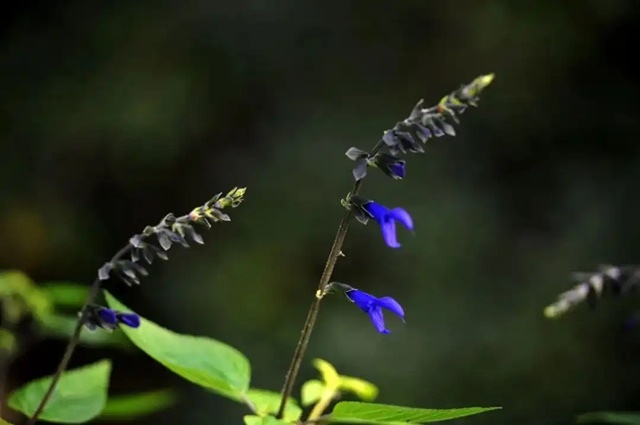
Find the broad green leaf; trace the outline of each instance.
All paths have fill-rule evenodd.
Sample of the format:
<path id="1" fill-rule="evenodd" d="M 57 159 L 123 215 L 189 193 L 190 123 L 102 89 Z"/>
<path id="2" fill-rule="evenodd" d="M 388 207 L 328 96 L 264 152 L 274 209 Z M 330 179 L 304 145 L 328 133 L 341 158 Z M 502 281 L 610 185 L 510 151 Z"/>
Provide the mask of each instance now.
<path id="1" fill-rule="evenodd" d="M 303 406 L 308 406 L 315 403 L 320 399 L 326 388 L 324 383 L 318 380 L 309 380 L 304 383 L 301 390 L 301 402 Z"/>
<path id="2" fill-rule="evenodd" d="M 281 400 L 281 394 L 271 391 L 259 389 L 249 389 L 245 395 L 246 397 L 251 403 L 259 415 L 264 416 L 271 414 L 276 414 L 279 408 Z M 289 398 L 285 409 L 284 420 L 291 421 L 299 419 L 302 413 L 302 410 L 294 399 Z"/>
<path id="3" fill-rule="evenodd" d="M 640 425 L 640 412 L 590 412 L 578 416 L 577 421 L 580 423 L 606 423 L 626 425 Z"/>
<path id="4" fill-rule="evenodd" d="M 343 423 L 369 424 L 382 425 L 395 425 L 418 424 L 448 420 L 477 414 L 493 410 L 500 409 L 500 407 L 492 407 L 486 408 L 476 407 L 453 409 L 427 409 L 406 407 L 372 403 L 352 402 L 339 402 L 335 407 L 329 420 L 332 422 Z"/>
<path id="5" fill-rule="evenodd" d="M 89 288 L 88 286 L 67 282 L 50 282 L 41 284 L 41 289 L 49 298 L 54 305 L 61 308 L 68 308 L 79 309 L 83 306 L 87 299 Z"/>
<path id="6" fill-rule="evenodd" d="M 352 393 L 362 400 L 367 401 L 374 401 L 379 392 L 377 386 L 372 383 L 362 379 L 348 376 L 339 376 L 340 381 L 339 390 Z"/>
<path id="7" fill-rule="evenodd" d="M 68 339 L 74 332 L 78 318 L 73 316 L 68 316 L 56 314 L 49 314 L 41 318 L 40 325 L 45 335 L 57 338 Z M 130 341 L 123 333 L 118 331 L 110 332 L 100 329 L 93 332 L 87 331 L 83 331 L 80 336 L 80 344 L 91 346 L 106 346 L 129 347 L 133 347 Z"/>
<path id="8" fill-rule="evenodd" d="M 169 407 L 175 403 L 176 399 L 175 393 L 172 390 L 166 389 L 154 391 L 109 397 L 105 407 L 100 416 L 101 419 L 112 420 L 129 420 L 138 418 Z"/>
<path id="9" fill-rule="evenodd" d="M 339 384 L 339 377 L 338 373 L 333 365 L 326 361 L 317 357 L 313 362 L 314 367 L 320 371 L 323 380 L 327 387 L 332 388 L 338 388 Z"/>
<path id="10" fill-rule="evenodd" d="M 290 425 L 290 422 L 286 422 L 281 420 L 279 420 L 272 416 L 268 416 L 264 417 L 252 415 L 248 415 L 244 416 L 244 425 Z"/>
<path id="11" fill-rule="evenodd" d="M 170 370 L 191 382 L 237 401 L 242 401 L 242 395 L 249 389 L 250 375 L 250 364 L 246 357 L 236 349 L 219 341 L 210 338 L 180 334 L 162 327 L 142 317 L 140 328 L 121 327 L 123 331 L 136 346 Z M 116 310 L 127 311 L 132 311 L 106 291 L 105 296 L 110 307 Z"/>
<path id="12" fill-rule="evenodd" d="M 43 412 L 39 417 L 43 420 L 58 423 L 81 423 L 86 422 L 98 416 L 106 405 L 111 365 L 110 360 L 103 360 L 92 364 L 64 372 Z M 51 376 L 30 382 L 12 393 L 9 399 L 9 406 L 29 416 L 33 414 L 48 388 L 51 381 Z"/>

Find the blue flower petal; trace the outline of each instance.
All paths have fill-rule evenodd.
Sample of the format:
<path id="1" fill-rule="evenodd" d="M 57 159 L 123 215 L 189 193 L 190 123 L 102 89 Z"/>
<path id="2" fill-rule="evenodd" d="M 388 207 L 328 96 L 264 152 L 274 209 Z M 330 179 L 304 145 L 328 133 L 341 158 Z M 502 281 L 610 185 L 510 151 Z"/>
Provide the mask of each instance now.
<path id="1" fill-rule="evenodd" d="M 118 321 L 132 328 L 138 328 L 140 325 L 140 318 L 137 314 L 131 313 L 118 313 L 117 316 Z"/>
<path id="2" fill-rule="evenodd" d="M 104 322 L 110 325 L 114 325 L 118 322 L 117 321 L 116 313 L 112 310 L 108 308 L 100 308 L 97 313 Z"/>
<path id="3" fill-rule="evenodd" d="M 413 230 L 413 221 L 410 215 L 405 209 L 401 208 L 394 208 L 389 211 L 388 215 L 394 219 L 400 222 L 409 230 Z"/>
<path id="4" fill-rule="evenodd" d="M 413 220 L 407 211 L 401 207 L 390 209 L 385 206 L 373 201 L 363 204 L 363 209 L 375 220 L 378 222 L 381 227 L 383 237 L 387 245 L 392 248 L 399 248 L 401 246 L 397 239 L 395 221 L 399 221 L 405 227 L 409 230 L 413 230 Z"/>
<path id="5" fill-rule="evenodd" d="M 389 334 L 391 332 L 385 327 L 383 314 L 381 308 L 376 306 L 373 306 L 368 313 L 371 320 L 374 326 L 379 333 L 385 334 Z"/>
<path id="6" fill-rule="evenodd" d="M 371 295 L 356 289 L 353 289 L 345 292 L 346 297 L 360 308 L 363 312 L 369 312 L 371 307 L 377 300 L 377 298 Z"/>
<path id="7" fill-rule="evenodd" d="M 394 248 L 398 248 L 402 245 L 397 241 L 396 228 L 394 220 L 388 220 L 382 224 L 381 227 L 383 238 L 385 242 L 389 247 Z"/>
<path id="8" fill-rule="evenodd" d="M 395 314 L 404 322 L 404 317 L 405 313 L 402 307 L 396 300 L 391 297 L 383 297 L 376 300 L 376 305 L 380 307 L 385 308 Z"/>
<path id="9" fill-rule="evenodd" d="M 363 207 L 372 217 L 374 219 L 380 223 L 382 221 L 389 211 L 389 209 L 385 206 L 373 201 L 363 204 Z"/>

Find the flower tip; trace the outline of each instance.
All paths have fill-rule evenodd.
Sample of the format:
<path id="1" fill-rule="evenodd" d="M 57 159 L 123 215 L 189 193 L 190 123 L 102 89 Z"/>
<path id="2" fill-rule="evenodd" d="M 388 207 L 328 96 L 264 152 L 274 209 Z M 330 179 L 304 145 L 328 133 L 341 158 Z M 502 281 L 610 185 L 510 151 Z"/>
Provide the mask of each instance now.
<path id="1" fill-rule="evenodd" d="M 491 84 L 495 77 L 495 73 L 492 73 L 478 77 L 476 81 L 478 85 L 481 90 Z"/>
<path id="2" fill-rule="evenodd" d="M 127 326 L 133 328 L 137 328 L 140 326 L 141 322 L 140 323 L 140 318 L 137 314 L 131 313 L 119 313 L 118 316 L 118 321 Z"/>

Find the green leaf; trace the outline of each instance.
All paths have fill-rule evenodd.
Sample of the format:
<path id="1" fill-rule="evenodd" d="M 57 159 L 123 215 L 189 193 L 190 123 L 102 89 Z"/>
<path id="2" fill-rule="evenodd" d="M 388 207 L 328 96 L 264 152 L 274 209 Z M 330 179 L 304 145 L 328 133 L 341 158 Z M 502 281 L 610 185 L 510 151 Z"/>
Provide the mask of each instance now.
<path id="1" fill-rule="evenodd" d="M 279 408 L 281 400 L 281 394 L 271 391 L 259 389 L 251 389 L 246 392 L 245 396 L 251 403 L 259 415 L 264 416 L 271 414 L 276 414 Z M 294 399 L 289 398 L 284 413 L 284 420 L 289 421 L 294 421 L 300 418 L 302 410 Z"/>
<path id="2" fill-rule="evenodd" d="M 242 401 L 242 396 L 249 389 L 250 375 L 250 364 L 246 357 L 240 352 L 231 346 L 210 338 L 180 334 L 169 330 L 141 317 L 141 324 L 139 328 L 121 327 L 123 331 L 132 342 L 143 351 L 173 372 L 193 383 L 213 391 L 237 401 Z M 105 295 L 110 308 L 121 311 L 132 311 L 110 294 L 105 291 Z"/>
<path id="3" fill-rule="evenodd" d="M 43 420 L 58 423 L 81 423 L 86 422 L 98 416 L 106 404 L 111 365 L 110 360 L 103 360 L 92 364 L 71 370 L 63 373 L 50 399 L 40 417 Z M 29 416 L 33 414 L 48 388 L 51 381 L 51 376 L 30 382 L 12 393 L 9 399 L 9 406 Z"/>
<path id="4" fill-rule="evenodd" d="M 73 316 L 68 316 L 56 314 L 49 314 L 41 318 L 40 324 L 45 335 L 57 338 L 68 339 L 74 332 L 78 318 Z M 91 346 L 103 346 L 132 347 L 132 345 L 128 338 L 120 331 L 110 332 L 100 329 L 94 332 L 84 331 L 80 334 L 80 344 Z"/>
<path id="5" fill-rule="evenodd" d="M 54 305 L 61 308 L 67 308 L 80 309 L 87 300 L 89 288 L 87 286 L 68 282 L 50 282 L 42 284 L 41 289 L 49 298 Z"/>
<path id="6" fill-rule="evenodd" d="M 448 420 L 477 414 L 493 410 L 500 409 L 500 407 L 492 407 L 486 408 L 476 407 L 453 409 L 425 409 L 388 405 L 373 403 L 351 402 L 340 402 L 335 407 L 329 420 L 332 422 L 345 423 L 389 425 L 395 425 L 418 424 Z"/>
<path id="7" fill-rule="evenodd" d="M 640 425 L 640 412 L 590 412 L 578 416 L 577 421 L 580 423 L 609 423 L 625 425 Z"/>
<path id="8" fill-rule="evenodd" d="M 0 425 L 14 425 L 1 418 L 0 419 Z"/>
<path id="9" fill-rule="evenodd" d="M 175 403 L 176 399 L 175 392 L 169 389 L 117 396 L 113 396 L 108 399 L 106 406 L 100 416 L 101 419 L 112 420 L 129 420 L 138 418 L 169 407 Z"/>
<path id="10" fill-rule="evenodd" d="M 304 383 L 301 390 L 301 402 L 303 406 L 308 406 L 315 403 L 320 399 L 326 388 L 324 383 L 318 380 L 309 380 Z"/>
<path id="11" fill-rule="evenodd" d="M 252 415 L 245 415 L 244 418 L 245 425 L 290 425 L 290 423 L 285 421 L 279 420 L 272 416 L 268 416 L 264 417 Z"/>

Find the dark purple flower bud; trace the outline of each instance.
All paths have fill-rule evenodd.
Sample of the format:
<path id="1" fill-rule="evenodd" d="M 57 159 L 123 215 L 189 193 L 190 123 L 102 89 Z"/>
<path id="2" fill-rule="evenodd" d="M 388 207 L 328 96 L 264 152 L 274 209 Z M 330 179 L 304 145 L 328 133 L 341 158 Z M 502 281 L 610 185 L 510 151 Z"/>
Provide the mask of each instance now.
<path id="1" fill-rule="evenodd" d="M 392 178 L 397 179 L 401 179 L 405 177 L 405 161 L 387 153 L 377 153 L 372 160 L 373 164 L 387 175 Z"/>

